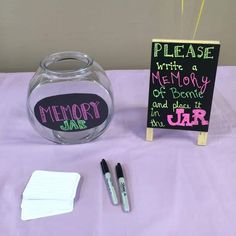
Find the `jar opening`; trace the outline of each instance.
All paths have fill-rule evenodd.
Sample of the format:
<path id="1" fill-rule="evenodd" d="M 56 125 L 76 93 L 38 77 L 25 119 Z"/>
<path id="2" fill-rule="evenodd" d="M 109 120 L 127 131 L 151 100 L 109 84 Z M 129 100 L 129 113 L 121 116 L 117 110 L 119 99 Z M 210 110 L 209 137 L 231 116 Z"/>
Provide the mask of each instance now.
<path id="1" fill-rule="evenodd" d="M 66 52 L 61 52 L 53 54 L 52 54 L 44 59 L 41 63 L 41 67 L 48 72 L 55 74 L 63 75 L 67 75 L 71 73 L 76 73 L 78 74 L 87 72 L 88 68 L 93 64 L 93 60 L 85 54 L 79 52 L 73 51 L 68 51 Z"/>

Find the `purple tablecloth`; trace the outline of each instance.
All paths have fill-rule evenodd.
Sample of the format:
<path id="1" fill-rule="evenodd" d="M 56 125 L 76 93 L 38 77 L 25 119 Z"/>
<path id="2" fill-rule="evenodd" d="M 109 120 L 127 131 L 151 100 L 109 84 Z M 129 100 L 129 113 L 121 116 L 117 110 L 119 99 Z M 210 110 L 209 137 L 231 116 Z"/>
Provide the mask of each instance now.
<path id="1" fill-rule="evenodd" d="M 1 113 L 0 122 L 0 236 L 50 236 L 54 235 L 83 236 L 157 236 L 173 235 L 186 236 L 220 236 L 224 235 L 231 236 L 236 235 L 236 108 L 235 90 L 236 86 L 236 67 L 219 67 L 218 69 L 207 146 L 196 146 L 198 132 L 174 131 L 159 129 L 155 130 L 154 142 L 145 142 L 147 99 L 148 101 L 149 70 L 134 70 L 106 71 L 113 85 L 115 104 L 115 112 L 114 117 L 107 131 L 96 140 L 90 143 L 78 145 L 60 145 L 54 144 L 40 137 L 31 126 L 27 118 L 25 105 L 27 88 L 32 73 L 0 73 L 0 109 Z M 71 171 L 80 173 L 82 177 L 73 212 L 61 215 L 27 221 L 21 221 L 20 216 L 21 195 L 28 180 L 34 170 Z M 122 212 L 121 207 L 111 205 L 104 183 L 99 163 L 102 157 L 107 158 L 114 174 L 114 167 L 117 162 L 121 162 L 124 166 L 130 197 L 132 210 L 130 214 Z"/>

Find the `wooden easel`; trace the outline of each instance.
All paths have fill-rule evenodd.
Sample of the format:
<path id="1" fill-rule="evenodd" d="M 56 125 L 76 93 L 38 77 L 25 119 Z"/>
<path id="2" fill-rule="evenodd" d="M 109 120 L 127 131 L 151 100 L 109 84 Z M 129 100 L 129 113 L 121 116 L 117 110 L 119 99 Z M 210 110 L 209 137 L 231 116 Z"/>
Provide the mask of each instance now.
<path id="1" fill-rule="evenodd" d="M 198 136 L 197 145 L 201 146 L 205 146 L 207 143 L 208 132 L 200 132 Z M 147 128 L 146 131 L 146 141 L 153 141 L 153 128 Z"/>
<path id="2" fill-rule="evenodd" d="M 146 141 L 153 141 L 153 128 L 147 128 L 146 131 Z"/>
<path id="3" fill-rule="evenodd" d="M 197 144 L 201 146 L 203 146 L 207 144 L 207 142 L 208 132 L 200 132 L 198 136 L 198 139 Z"/>

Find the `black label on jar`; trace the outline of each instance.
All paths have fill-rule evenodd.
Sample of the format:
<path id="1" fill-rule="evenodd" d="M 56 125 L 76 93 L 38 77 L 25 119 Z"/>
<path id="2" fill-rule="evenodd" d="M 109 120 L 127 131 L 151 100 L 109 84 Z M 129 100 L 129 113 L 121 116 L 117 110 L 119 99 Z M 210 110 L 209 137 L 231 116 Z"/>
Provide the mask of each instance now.
<path id="1" fill-rule="evenodd" d="M 81 131 L 99 126 L 107 119 L 108 115 L 108 106 L 106 102 L 99 96 L 95 94 L 63 94 L 44 98 L 37 103 L 34 108 L 34 112 L 37 119 L 42 125 L 48 128 L 59 131 L 70 132 L 74 132 Z"/>

